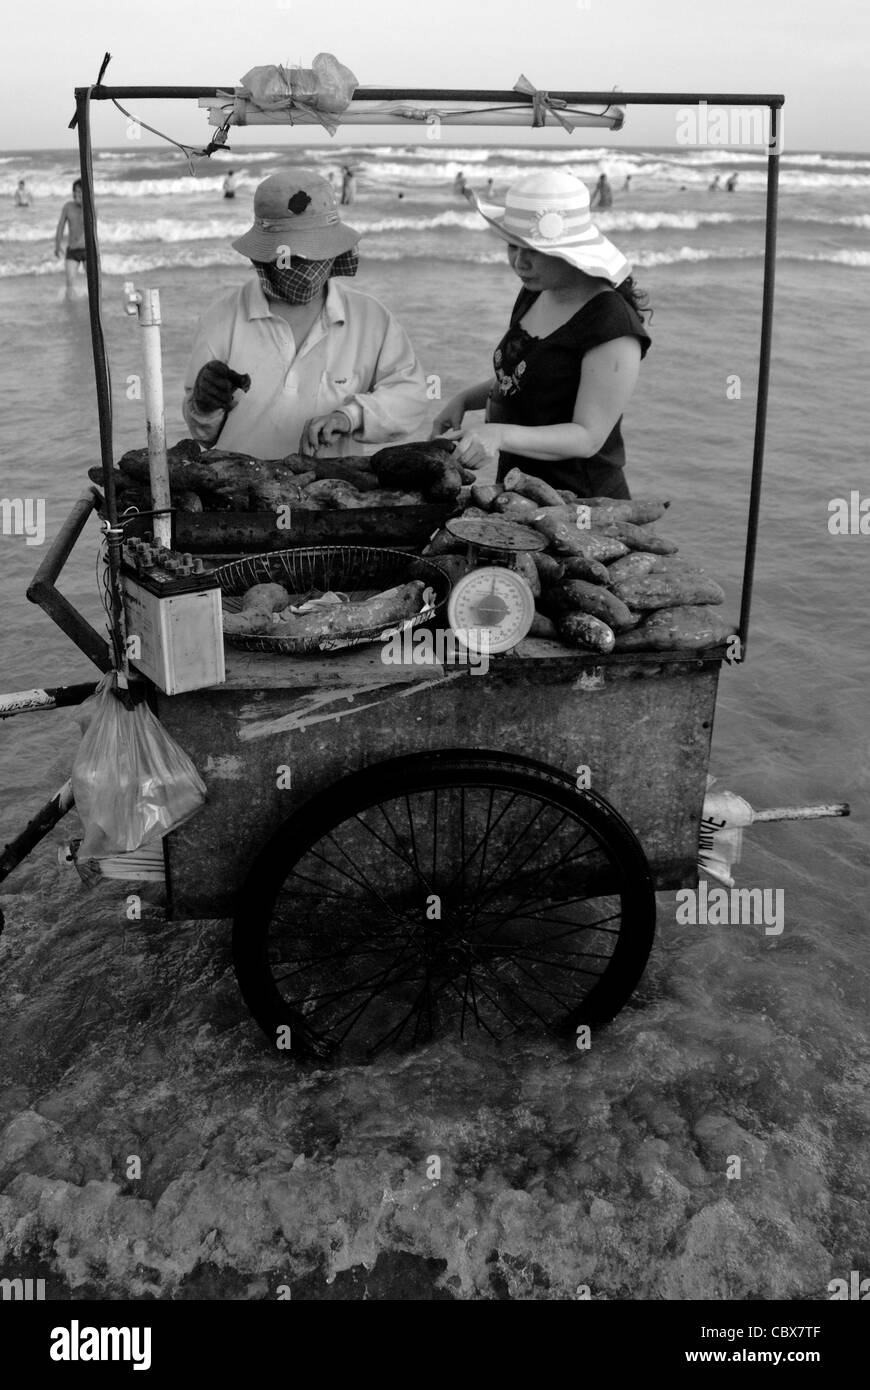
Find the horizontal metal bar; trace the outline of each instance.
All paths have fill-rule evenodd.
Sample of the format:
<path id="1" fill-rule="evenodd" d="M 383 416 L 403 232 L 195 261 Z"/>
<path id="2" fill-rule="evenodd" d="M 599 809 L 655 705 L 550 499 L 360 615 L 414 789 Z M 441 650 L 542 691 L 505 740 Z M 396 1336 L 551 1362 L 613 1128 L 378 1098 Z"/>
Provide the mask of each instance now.
<path id="1" fill-rule="evenodd" d="M 39 688 L 9 693 L 0 696 L 0 719 L 4 719 L 20 713 L 47 710 L 78 705 L 94 693 L 97 685 L 93 682 L 67 686 Z"/>
<path id="2" fill-rule="evenodd" d="M 784 104 L 784 95 L 777 94 L 681 92 L 670 93 L 625 92 L 618 90 L 585 92 L 545 89 L 551 98 L 577 104 L 634 105 L 689 105 L 701 103 L 736 106 L 764 105 L 778 108 Z M 360 87 L 354 92 L 352 100 L 407 101 L 475 101 L 520 104 L 533 102 L 533 96 L 511 89 L 440 89 L 376 87 Z M 177 86 L 97 86 L 90 91 L 91 101 L 125 99 L 181 99 L 211 97 L 234 92 L 237 84 L 231 83 L 221 87 Z M 76 88 L 76 97 L 87 92 L 88 88 Z"/>
<path id="3" fill-rule="evenodd" d="M 794 821 L 836 817 L 846 817 L 850 815 L 850 803 L 831 803 L 812 806 L 788 807 L 779 807 L 753 812 L 753 823 L 764 822 Z"/>

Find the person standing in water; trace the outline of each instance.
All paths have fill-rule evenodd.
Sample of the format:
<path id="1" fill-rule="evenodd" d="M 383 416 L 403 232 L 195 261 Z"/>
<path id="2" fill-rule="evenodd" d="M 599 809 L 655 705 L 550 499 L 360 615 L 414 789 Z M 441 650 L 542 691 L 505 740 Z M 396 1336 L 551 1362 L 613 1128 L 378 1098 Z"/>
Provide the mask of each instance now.
<path id="1" fill-rule="evenodd" d="M 725 186 L 725 190 L 731 193 L 735 191 L 738 177 L 737 173 L 733 173 L 726 182 Z"/>
<path id="2" fill-rule="evenodd" d="M 352 205 L 355 200 L 356 192 L 356 178 L 353 169 L 346 165 L 343 169 L 343 179 L 340 203 L 346 206 Z"/>
<path id="3" fill-rule="evenodd" d="M 613 203 L 613 198 L 612 189 L 605 173 L 601 173 L 592 196 L 590 203 L 590 208 L 595 207 L 602 209 L 607 209 L 611 207 Z"/>
<path id="4" fill-rule="evenodd" d="M 514 467 L 581 496 L 631 497 L 624 475 L 625 451 L 620 425 L 651 341 L 643 321 L 647 298 L 634 283 L 629 262 L 590 220 L 588 187 L 570 174 L 545 170 L 510 187 L 503 209 L 474 200 L 476 208 L 507 245 L 508 263 L 522 283 L 505 333 L 494 352 L 491 376 L 462 390 L 445 405 L 433 423 L 432 436 L 456 439 L 455 461 L 475 469 L 496 460 L 498 482 Z M 485 423 L 465 424 L 466 412 L 486 409 Z"/>
<path id="5" fill-rule="evenodd" d="M 55 257 L 61 257 L 64 232 L 68 229 L 67 243 L 65 253 L 66 288 L 69 296 L 73 296 L 76 267 L 81 267 L 85 260 L 85 246 L 82 202 L 81 179 L 76 179 L 72 186 L 73 199 L 65 203 L 60 216 L 55 237 Z"/>
<path id="6" fill-rule="evenodd" d="M 225 199 L 232 199 L 235 197 L 236 185 L 236 173 L 231 169 L 228 170 L 222 186 L 223 190 L 223 195 Z"/>
<path id="7" fill-rule="evenodd" d="M 27 187 L 25 179 L 18 179 L 16 191 L 14 197 L 14 202 L 15 206 L 23 208 L 29 207 L 31 203 L 31 195 Z"/>
<path id="8" fill-rule="evenodd" d="M 299 452 L 329 457 L 375 453 L 382 445 L 417 438 L 427 412 L 426 378 L 408 336 L 386 307 L 348 282 L 357 274 L 359 232 L 342 222 L 330 184 L 311 170 L 296 169 L 267 177 L 254 192 L 252 226 L 231 245 L 251 263 L 255 273 L 240 287 L 218 298 L 200 319 L 186 374 L 182 411 L 192 437 L 209 447 L 243 451 L 264 460 Z M 240 377 L 249 376 L 248 388 L 240 389 Z"/>
<path id="9" fill-rule="evenodd" d="M 720 191 L 720 175 L 716 174 L 708 187 L 708 191 L 715 192 Z"/>

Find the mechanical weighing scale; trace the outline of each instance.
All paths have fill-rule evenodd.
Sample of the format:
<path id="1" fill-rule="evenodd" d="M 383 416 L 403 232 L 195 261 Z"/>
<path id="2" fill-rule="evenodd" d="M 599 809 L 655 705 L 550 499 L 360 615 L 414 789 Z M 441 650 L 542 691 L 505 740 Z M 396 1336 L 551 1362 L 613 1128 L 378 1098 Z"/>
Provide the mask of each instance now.
<path id="1" fill-rule="evenodd" d="M 510 650 L 527 636 L 535 616 L 535 601 L 531 588 L 517 567 L 517 556 L 545 549 L 546 541 L 535 529 L 498 517 L 458 517 L 447 521 L 446 528 L 453 536 L 466 543 L 469 562 L 476 566 L 454 584 L 448 603 L 448 619 L 457 639 L 471 650 L 498 653 Z"/>

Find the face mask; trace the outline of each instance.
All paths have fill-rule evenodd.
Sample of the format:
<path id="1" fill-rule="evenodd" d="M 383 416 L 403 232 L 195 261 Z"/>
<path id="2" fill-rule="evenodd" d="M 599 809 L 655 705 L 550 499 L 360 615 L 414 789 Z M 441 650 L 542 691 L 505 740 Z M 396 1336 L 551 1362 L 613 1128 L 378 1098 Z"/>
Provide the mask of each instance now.
<path id="1" fill-rule="evenodd" d="M 253 262 L 265 294 L 268 298 L 296 305 L 309 303 L 321 293 L 329 278 L 335 275 L 354 275 L 357 271 L 358 253 L 354 250 L 333 259 L 323 260 L 299 260 L 288 268 L 282 269 L 272 263 Z"/>

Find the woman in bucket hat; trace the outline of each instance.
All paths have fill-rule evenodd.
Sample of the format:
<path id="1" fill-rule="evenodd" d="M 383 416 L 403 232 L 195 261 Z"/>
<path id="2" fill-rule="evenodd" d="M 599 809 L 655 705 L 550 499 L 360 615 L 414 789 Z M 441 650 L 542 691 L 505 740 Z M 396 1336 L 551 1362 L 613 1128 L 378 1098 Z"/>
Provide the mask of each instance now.
<path id="1" fill-rule="evenodd" d="M 269 176 L 255 191 L 253 225 L 232 246 L 252 262 L 257 276 L 211 305 L 200 321 L 186 373 L 183 414 L 193 437 L 206 445 L 244 452 L 260 458 L 277 458 L 301 451 L 328 456 L 369 453 L 389 442 L 404 439 L 418 431 L 426 412 L 426 380 L 408 337 L 383 304 L 335 277 L 353 277 L 357 271 L 359 233 L 342 222 L 330 182 L 305 169 Z M 238 378 L 250 377 L 250 386 L 241 390 Z"/>
<path id="2" fill-rule="evenodd" d="M 508 246 L 509 263 L 524 284 L 513 307 L 509 328 L 494 353 L 494 376 L 455 395 L 438 416 L 432 432 L 456 439 L 458 461 L 474 468 L 497 458 L 499 481 L 515 466 L 580 496 L 630 497 L 624 474 L 625 454 L 620 425 L 650 341 L 641 316 L 645 308 L 624 255 L 590 222 L 588 189 L 581 181 L 563 172 L 544 171 L 526 178 L 509 189 L 503 209 L 474 199 L 477 209 Z M 486 407 L 486 424 L 463 425 L 465 412 Z"/>

